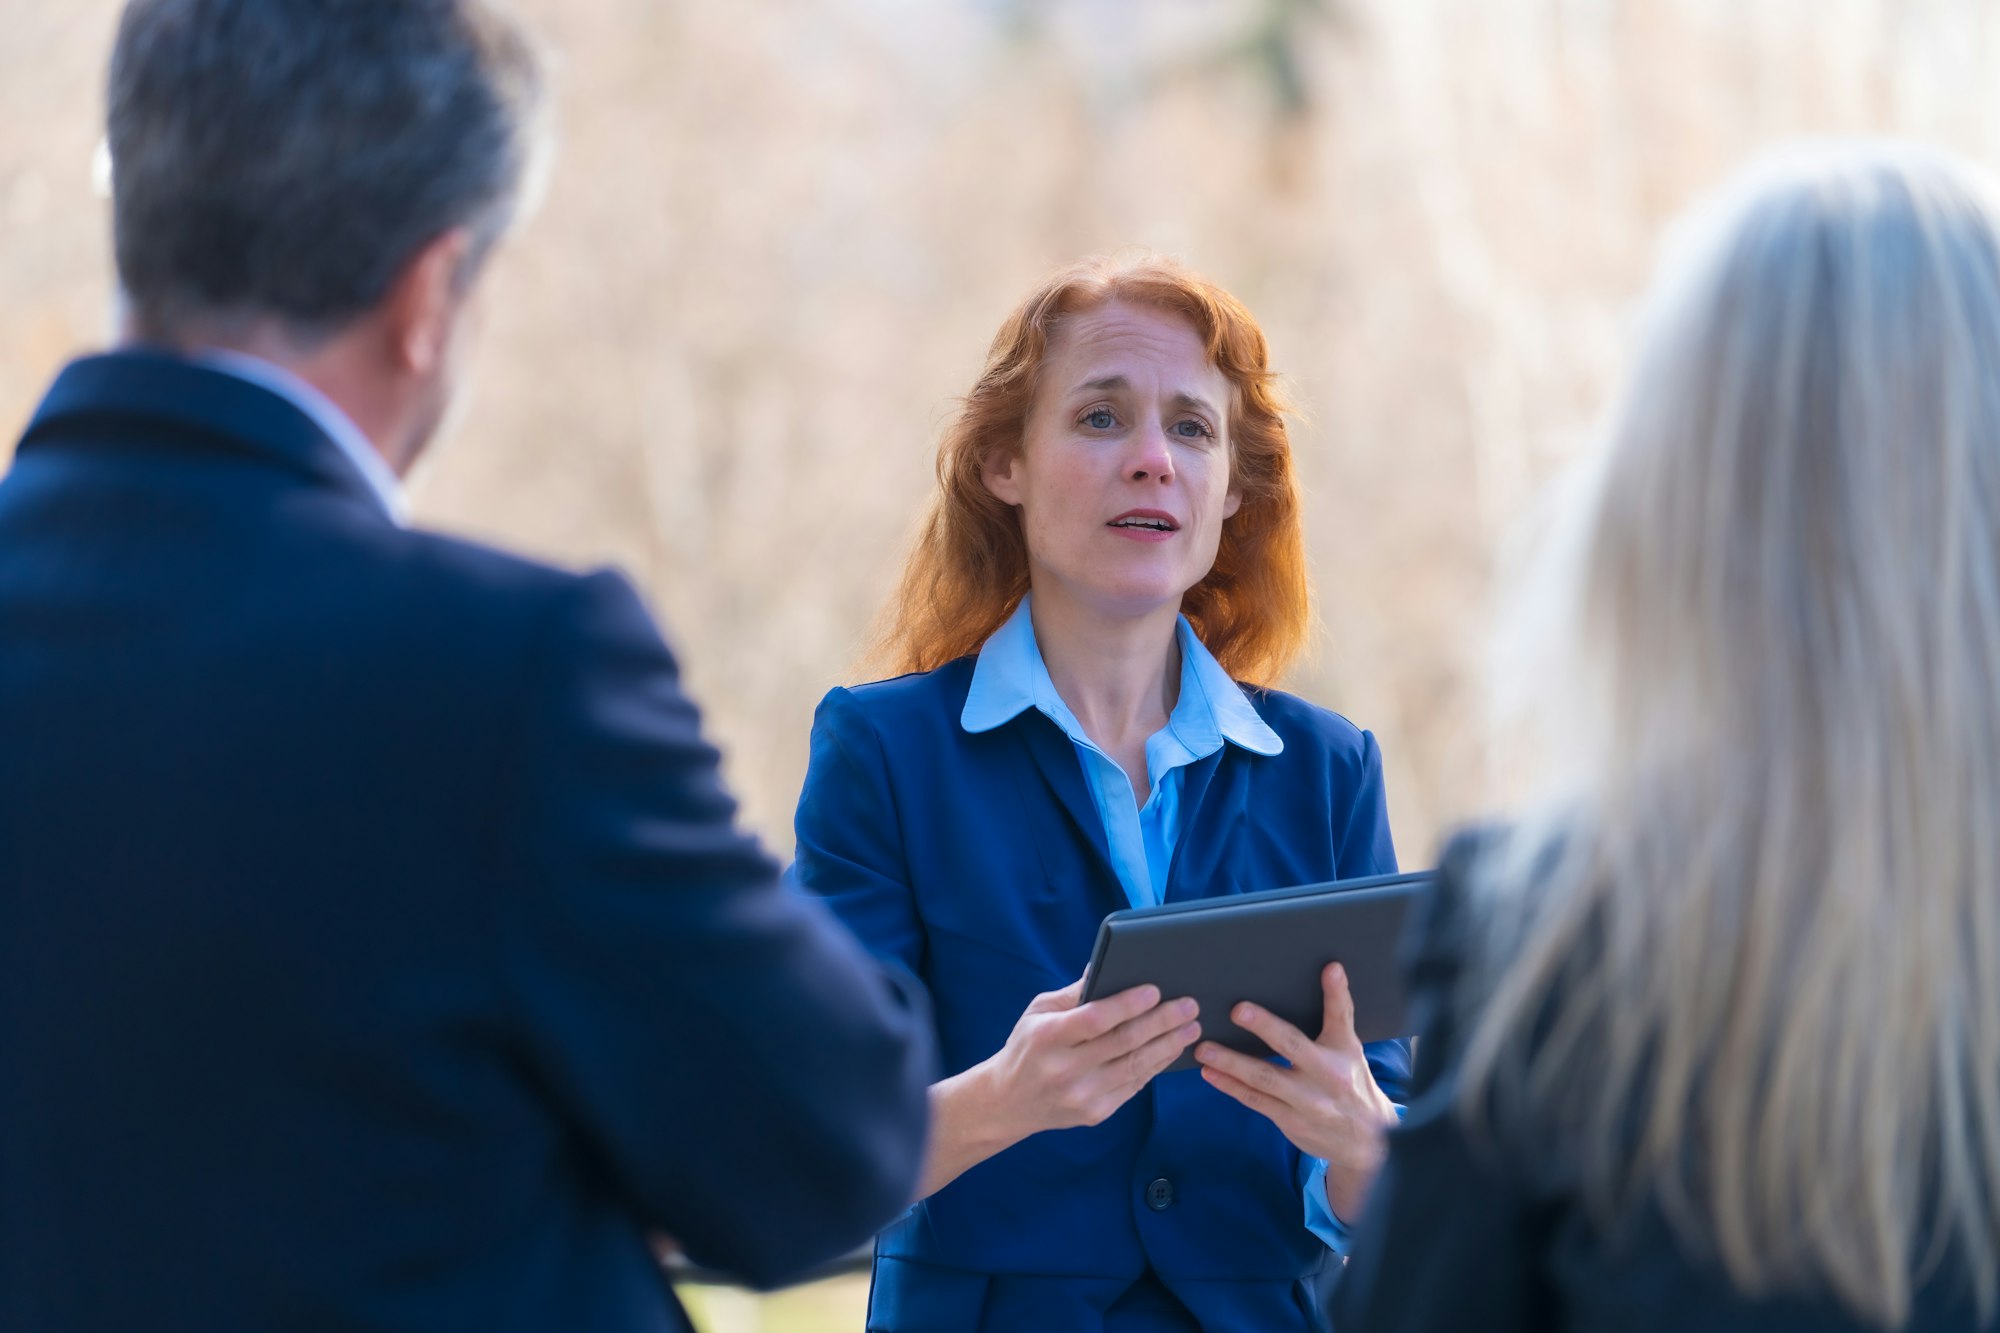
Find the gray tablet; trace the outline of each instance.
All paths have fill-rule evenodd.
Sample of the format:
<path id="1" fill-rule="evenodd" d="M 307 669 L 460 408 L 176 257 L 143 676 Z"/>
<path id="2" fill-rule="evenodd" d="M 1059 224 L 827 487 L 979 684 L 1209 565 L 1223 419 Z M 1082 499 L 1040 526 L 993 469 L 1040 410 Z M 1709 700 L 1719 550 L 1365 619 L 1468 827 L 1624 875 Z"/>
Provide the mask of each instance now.
<path id="1" fill-rule="evenodd" d="M 1192 996 L 1199 1005 L 1203 1038 L 1262 1058 L 1273 1054 L 1262 1041 L 1229 1020 L 1235 1003 L 1253 1001 L 1316 1038 L 1324 1017 L 1320 973 L 1332 961 L 1344 964 L 1354 1001 L 1357 1036 L 1365 1042 L 1409 1035 L 1398 949 L 1409 905 L 1432 877 L 1423 872 L 1341 881 L 1114 912 L 1102 920 L 1082 995 L 1086 1003 L 1148 982 L 1157 986 L 1165 999 Z M 1169 1070 L 1197 1068 L 1192 1045 Z"/>

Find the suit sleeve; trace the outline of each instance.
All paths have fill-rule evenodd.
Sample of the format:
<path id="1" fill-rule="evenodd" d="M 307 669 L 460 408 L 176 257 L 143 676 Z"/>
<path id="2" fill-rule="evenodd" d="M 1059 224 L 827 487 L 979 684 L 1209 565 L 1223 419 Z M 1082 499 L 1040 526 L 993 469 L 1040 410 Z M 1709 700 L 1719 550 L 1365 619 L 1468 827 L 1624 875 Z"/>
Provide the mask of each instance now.
<path id="1" fill-rule="evenodd" d="M 924 937 L 908 875 L 902 830 L 878 736 L 848 690 L 834 689 L 822 700 L 813 724 L 808 770 L 796 817 L 796 876 L 803 886 L 826 901 L 877 957 L 921 977 L 926 963 Z"/>
<path id="2" fill-rule="evenodd" d="M 1354 788 L 1354 797 L 1342 821 L 1342 812 L 1335 811 L 1336 823 L 1342 825 L 1337 852 L 1336 875 L 1340 880 L 1397 873 L 1398 865 L 1389 823 L 1386 791 L 1380 750 L 1372 734 L 1364 730 L 1359 779 Z M 1376 1083 L 1390 1100 L 1401 1105 L 1407 1100 L 1411 1070 L 1410 1042 L 1399 1039 L 1368 1043 L 1365 1050 Z"/>
<path id="3" fill-rule="evenodd" d="M 1455 1011 L 1465 940 L 1463 885 L 1472 845 L 1461 839 L 1448 851 L 1432 891 L 1413 925 L 1406 965 L 1420 1035 L 1410 1101 L 1402 1126 L 1391 1131 L 1389 1155 L 1354 1234 L 1348 1265 L 1332 1290 L 1332 1325 L 1343 1333 L 1438 1333 L 1476 1327 L 1494 1333 L 1524 1333 L 1559 1326 L 1560 1317 L 1540 1272 L 1549 1229 L 1547 1205 L 1526 1183 L 1505 1172 L 1492 1153 L 1476 1151 L 1459 1119 Z"/>
<path id="4" fill-rule="evenodd" d="M 625 580 L 603 573 L 571 585 L 544 628 L 523 753 L 521 821 L 533 868 L 506 931 L 506 966 L 531 1069 L 638 1215 L 682 1242 L 691 1257 L 760 1285 L 774 1284 L 853 1248 L 909 1203 L 920 1169 L 933 1058 L 922 997 L 873 963 L 821 905 L 780 883 L 773 864 L 735 824 L 735 810 L 671 654 Z"/>
<path id="5" fill-rule="evenodd" d="M 1338 825 L 1335 878 L 1346 879 L 1396 873 L 1397 861 L 1389 826 L 1379 749 L 1371 733 L 1363 731 L 1358 780 L 1353 785 L 1353 798 L 1345 811 L 1335 810 L 1334 821 Z M 1325 1197 L 1324 1182 L 1327 1166 L 1324 1159 L 1301 1155 L 1298 1166 L 1299 1186 L 1304 1205 L 1304 1225 L 1337 1254 L 1348 1255 L 1352 1242 L 1352 1229 L 1333 1212 Z M 1407 1091 L 1410 1069 L 1410 1048 L 1407 1040 L 1393 1039 L 1369 1043 L 1363 1048 L 1373 1077 L 1386 1096 L 1401 1109 Z"/>

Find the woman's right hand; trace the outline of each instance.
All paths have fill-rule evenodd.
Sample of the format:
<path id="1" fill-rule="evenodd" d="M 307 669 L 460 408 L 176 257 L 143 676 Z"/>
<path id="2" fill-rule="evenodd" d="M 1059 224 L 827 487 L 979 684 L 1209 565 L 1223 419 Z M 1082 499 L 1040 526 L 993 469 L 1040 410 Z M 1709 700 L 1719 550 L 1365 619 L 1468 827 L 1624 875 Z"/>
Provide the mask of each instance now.
<path id="1" fill-rule="evenodd" d="M 927 1197 L 970 1168 L 1039 1131 L 1102 1123 L 1199 1037 L 1198 1008 L 1191 998 L 1162 1003 L 1157 988 L 1143 985 L 1084 1005 L 1081 980 L 1063 989 L 1036 996 L 1016 1024 L 1006 1043 L 993 1057 L 932 1086 L 932 1128 L 918 1197 Z"/>
<path id="2" fill-rule="evenodd" d="M 1200 1036 L 1196 1001 L 1184 998 L 1162 1003 L 1157 987 L 1145 984 L 1086 1004 L 1081 1002 L 1082 979 L 1061 990 L 1037 995 L 1017 1022 L 1006 1043 L 990 1062 L 999 1101 L 993 1110 L 1024 1137 L 1037 1131 L 1100 1124 L 1170 1064 Z"/>

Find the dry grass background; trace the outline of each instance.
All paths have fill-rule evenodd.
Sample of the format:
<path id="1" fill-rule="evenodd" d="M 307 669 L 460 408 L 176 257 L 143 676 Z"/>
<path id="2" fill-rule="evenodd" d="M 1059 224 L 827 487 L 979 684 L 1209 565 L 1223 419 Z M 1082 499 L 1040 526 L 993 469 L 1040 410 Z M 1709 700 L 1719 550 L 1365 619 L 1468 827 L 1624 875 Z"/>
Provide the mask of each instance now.
<path id="1" fill-rule="evenodd" d="M 1769 144 L 1806 133 L 1903 132 L 1991 158 L 2000 146 L 2000 11 L 1979 0 L 519 0 L 560 57 L 561 151 L 545 206 L 495 269 L 475 405 L 414 483 L 418 518 L 568 563 L 621 563 L 670 627 L 755 828 L 785 850 L 814 701 L 848 673 L 929 485 L 935 432 L 1009 305 L 1044 270 L 1084 253 L 1141 244 L 1176 253 L 1233 288 L 1263 320 L 1303 413 L 1296 433 L 1323 629 L 1292 687 L 1376 730 L 1388 761 L 1393 816 L 1406 863 L 1426 862 L 1440 832 L 1483 800 L 1474 678 L 1497 550 L 1541 481 L 1584 444 L 1621 361 L 1624 322 L 1662 224 L 1697 193 Z M 90 171 L 115 0 L 0 0 L 0 423 L 19 423 L 65 356 L 102 341 L 109 302 L 105 213 Z M 810 1326 L 797 1301 L 771 1325 Z"/>

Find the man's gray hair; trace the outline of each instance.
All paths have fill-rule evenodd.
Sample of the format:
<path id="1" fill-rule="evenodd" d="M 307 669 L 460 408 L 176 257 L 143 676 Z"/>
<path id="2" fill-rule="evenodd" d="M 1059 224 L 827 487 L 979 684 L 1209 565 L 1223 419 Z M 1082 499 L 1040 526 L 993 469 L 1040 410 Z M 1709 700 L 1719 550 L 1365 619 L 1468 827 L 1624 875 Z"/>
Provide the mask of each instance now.
<path id="1" fill-rule="evenodd" d="M 326 336 L 377 304 L 423 245 L 456 228 L 472 232 L 467 278 L 513 218 L 537 144 L 542 75 L 537 53 L 523 31 L 488 0 L 131 0 L 125 8 L 110 69 L 108 107 L 116 261 L 122 285 L 140 335 L 163 339 L 269 321 L 305 342 Z"/>

